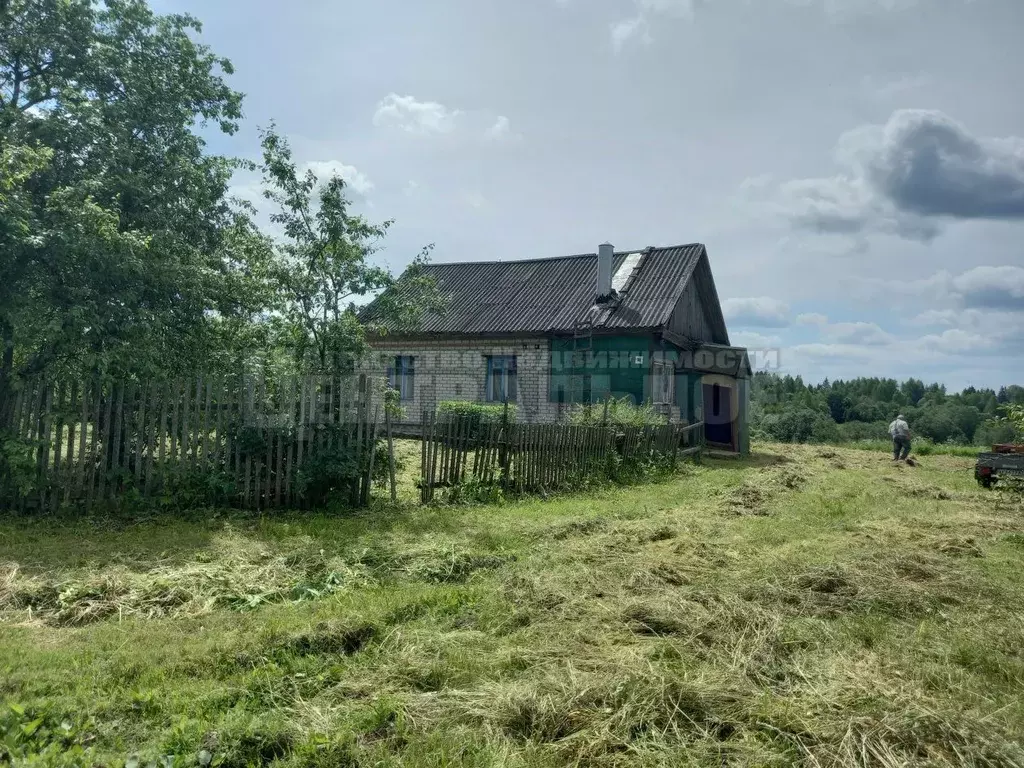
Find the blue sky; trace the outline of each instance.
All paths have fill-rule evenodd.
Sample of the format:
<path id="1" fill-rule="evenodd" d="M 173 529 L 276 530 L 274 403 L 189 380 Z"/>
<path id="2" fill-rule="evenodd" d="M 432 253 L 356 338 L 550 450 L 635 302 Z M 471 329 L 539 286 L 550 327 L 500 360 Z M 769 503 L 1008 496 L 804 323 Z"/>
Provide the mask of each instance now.
<path id="1" fill-rule="evenodd" d="M 190 12 L 204 21 L 203 41 L 235 63 L 232 85 L 246 94 L 244 129 L 234 137 L 210 136 L 213 151 L 256 158 L 257 127 L 275 119 L 303 165 L 345 176 L 358 208 L 372 218 L 396 220 L 381 257 L 398 270 L 429 242 L 438 261 L 521 258 L 593 251 L 605 239 L 624 249 L 698 241 L 706 243 L 734 343 L 778 348 L 783 370 L 814 380 L 862 375 L 917 376 L 956 388 L 1024 382 L 1024 99 L 1019 98 L 1024 4 L 1018 0 L 479 0 L 332 2 L 326 0 L 158 0 L 157 10 Z M 253 196 L 255 179 L 239 175 L 235 192 Z"/>

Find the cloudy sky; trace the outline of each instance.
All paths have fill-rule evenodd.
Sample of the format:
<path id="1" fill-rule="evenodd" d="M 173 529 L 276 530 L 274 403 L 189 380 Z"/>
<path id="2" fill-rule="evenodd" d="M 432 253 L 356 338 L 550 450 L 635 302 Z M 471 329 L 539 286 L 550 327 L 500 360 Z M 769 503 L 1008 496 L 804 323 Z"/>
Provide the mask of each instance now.
<path id="1" fill-rule="evenodd" d="M 346 177 L 359 210 L 376 219 L 396 219 L 382 256 L 398 270 L 427 243 L 435 243 L 434 260 L 511 259 L 593 251 L 605 239 L 622 249 L 700 241 L 706 243 L 734 343 L 778 350 L 782 369 L 813 380 L 861 375 L 917 376 L 956 387 L 1024 383 L 1024 108 L 1019 79 L 1024 67 L 1023 0 L 375 0 L 368 2 L 324 0 L 155 0 L 160 11 L 188 11 L 204 21 L 203 40 L 235 63 L 234 86 L 247 94 L 245 127 L 236 137 L 211 137 L 212 150 L 256 158 L 257 127 L 273 120 L 291 140 L 299 162 Z M 238 191 L 251 192 L 252 179 L 238 178 Z"/>

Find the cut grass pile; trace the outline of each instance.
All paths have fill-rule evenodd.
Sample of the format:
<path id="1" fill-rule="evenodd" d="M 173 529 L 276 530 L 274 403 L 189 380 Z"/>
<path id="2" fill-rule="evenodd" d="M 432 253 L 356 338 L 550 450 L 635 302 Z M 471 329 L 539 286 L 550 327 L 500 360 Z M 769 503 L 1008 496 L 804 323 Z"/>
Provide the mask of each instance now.
<path id="1" fill-rule="evenodd" d="M 1024 766 L 1024 570 L 1024 509 L 1018 497 L 976 488 L 969 459 L 929 455 L 915 468 L 891 463 L 884 452 L 765 445 L 749 460 L 706 461 L 662 483 L 574 497 L 453 508 L 378 507 L 361 514 L 162 518 L 142 522 L 0 519 L 0 759 L 44 765 L 146 764 L 171 754 L 171 764 L 238 766 L 791 766 Z"/>

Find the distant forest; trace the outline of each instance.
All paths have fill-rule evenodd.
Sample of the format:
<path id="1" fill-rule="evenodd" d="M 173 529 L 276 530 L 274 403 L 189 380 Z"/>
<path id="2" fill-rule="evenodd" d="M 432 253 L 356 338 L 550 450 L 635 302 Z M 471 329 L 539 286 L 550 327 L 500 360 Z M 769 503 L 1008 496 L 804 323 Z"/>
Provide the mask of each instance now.
<path id="1" fill-rule="evenodd" d="M 859 378 L 847 381 L 825 381 L 815 385 L 804 384 L 802 377 L 759 372 L 754 375 L 751 400 L 751 422 L 754 433 L 766 439 L 790 442 L 814 442 L 829 443 L 865 440 L 888 439 L 888 425 L 900 412 L 907 418 L 915 437 L 939 443 L 981 445 L 1020 439 L 1012 424 L 999 418 L 1007 406 L 1024 406 L 1024 387 L 1016 385 L 1005 386 L 998 390 L 969 387 L 958 393 L 950 393 L 940 384 L 927 384 L 912 378 L 902 382 L 885 378 Z"/>

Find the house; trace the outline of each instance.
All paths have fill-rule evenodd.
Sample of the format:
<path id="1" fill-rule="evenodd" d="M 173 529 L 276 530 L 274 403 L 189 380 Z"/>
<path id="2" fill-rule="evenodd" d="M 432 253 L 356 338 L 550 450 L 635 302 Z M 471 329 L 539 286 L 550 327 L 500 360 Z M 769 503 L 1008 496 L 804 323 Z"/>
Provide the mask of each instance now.
<path id="1" fill-rule="evenodd" d="M 748 419 L 751 368 L 746 350 L 731 346 L 705 246 L 694 244 L 618 252 L 605 243 L 594 253 L 555 258 L 434 264 L 427 267 L 446 303 L 443 311 L 424 315 L 417 327 L 379 333 L 369 338 L 373 353 L 365 364 L 367 372 L 387 376 L 399 392 L 411 422 L 447 399 L 516 404 L 518 419 L 529 422 L 553 422 L 576 403 L 599 403 L 609 396 L 653 403 L 674 421 L 693 423 L 703 419 L 709 444 L 745 454 L 749 446 Z M 363 320 L 379 321 L 373 302 L 362 311 Z"/>

